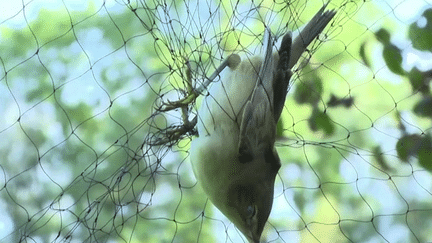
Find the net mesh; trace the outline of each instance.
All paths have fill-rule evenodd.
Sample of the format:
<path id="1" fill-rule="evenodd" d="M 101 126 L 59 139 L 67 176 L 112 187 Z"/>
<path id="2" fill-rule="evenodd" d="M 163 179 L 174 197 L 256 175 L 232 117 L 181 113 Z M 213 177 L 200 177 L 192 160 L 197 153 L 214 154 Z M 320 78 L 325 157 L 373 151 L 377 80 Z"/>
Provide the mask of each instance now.
<path id="1" fill-rule="evenodd" d="M 265 26 L 269 26 L 279 40 L 289 30 L 295 35 L 326 2 L 313 0 L 275 1 L 47 1 L 4 1 L 0 18 L 0 212 L 0 242 L 246 242 L 245 238 L 210 202 L 197 184 L 188 159 L 190 143 L 196 134 L 194 121 L 201 98 L 182 106 L 171 105 L 187 96 L 190 82 L 196 87 L 203 83 L 229 54 L 236 53 L 244 59 L 260 53 Z M 262 238 L 266 242 L 432 242 L 432 160 L 431 91 L 429 86 L 431 74 L 431 3 L 427 1 L 375 1 L 339 0 L 330 2 L 327 9 L 337 9 L 337 14 L 317 40 L 310 45 L 294 73 L 278 130 L 277 148 L 283 164 L 276 179 L 273 209 Z"/>

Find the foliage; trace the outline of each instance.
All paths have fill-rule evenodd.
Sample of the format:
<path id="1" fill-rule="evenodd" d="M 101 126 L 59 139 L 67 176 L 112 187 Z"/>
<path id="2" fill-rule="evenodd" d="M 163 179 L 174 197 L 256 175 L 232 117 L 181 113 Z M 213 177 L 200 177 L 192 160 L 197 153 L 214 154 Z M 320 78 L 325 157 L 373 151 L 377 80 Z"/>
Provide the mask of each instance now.
<path id="1" fill-rule="evenodd" d="M 295 35 L 298 28 L 314 14 L 319 5 L 301 1 L 276 6 L 274 1 L 263 1 L 259 8 L 246 1 L 248 11 L 226 0 L 215 4 L 217 11 L 189 11 L 197 2 L 172 1 L 171 5 L 154 1 L 144 1 L 122 5 L 122 11 L 111 11 L 108 0 L 99 6 L 92 2 L 83 10 L 70 10 L 62 0 L 63 6 L 57 9 L 42 8 L 34 18 L 29 17 L 24 27 L 16 28 L 6 25 L 10 19 L 0 23 L 0 95 L 2 121 L 0 125 L 0 153 L 3 159 L 0 165 L 0 208 L 9 222 L 8 235 L 0 235 L 1 242 L 35 241 L 40 242 L 72 241 L 83 242 L 209 242 L 241 241 L 238 232 L 212 207 L 193 178 L 187 156 L 192 132 L 169 144 L 151 145 L 152 141 L 170 128 L 177 128 L 183 121 L 179 110 L 162 113 L 155 110 L 162 101 L 181 99 L 187 86 L 185 79 L 186 62 L 191 66 L 193 81 L 196 86 L 232 52 L 238 52 L 245 59 L 259 52 L 263 22 L 267 21 L 277 37 L 289 30 Z M 308 50 L 303 63 L 296 67 L 278 130 L 277 148 L 283 164 L 275 186 L 275 201 L 267 236 L 268 241 L 283 241 L 284 234 L 293 234 L 292 238 L 306 242 L 317 241 L 390 241 L 396 225 L 410 230 L 405 241 L 430 241 L 430 201 L 417 196 L 430 193 L 421 178 L 429 178 L 432 167 L 432 133 L 430 127 L 432 116 L 432 99 L 430 85 L 432 70 L 404 69 L 404 47 L 396 45 L 392 39 L 394 31 L 383 28 L 373 32 L 375 25 L 369 22 L 382 18 L 374 2 L 356 1 L 331 1 L 331 5 L 339 10 L 336 20 Z M 408 35 L 413 47 L 430 53 L 432 10 L 425 10 L 423 14 L 428 23 L 420 28 L 415 22 L 409 26 Z M 380 66 L 373 51 L 378 48 L 384 64 Z M 421 189 L 407 196 L 405 187 Z M 188 107 L 189 116 L 197 115 L 196 108 Z M 22 6 L 20 13 L 24 15 L 28 7 Z M 394 75 L 380 75 L 387 69 Z M 377 196 L 371 188 L 382 189 Z M 399 208 L 382 202 L 404 205 Z M 384 217 L 391 218 L 388 229 Z M 175 14 L 188 17 L 175 20 Z"/>
<path id="2" fill-rule="evenodd" d="M 414 105 L 412 110 L 417 116 L 432 120 L 432 91 L 430 88 L 430 82 L 432 79 L 432 68 L 427 71 L 420 71 L 417 67 L 413 67 L 409 72 L 402 69 L 402 50 L 391 43 L 391 35 L 386 29 L 381 29 L 375 33 L 377 38 L 384 47 L 383 56 L 387 66 L 393 73 L 406 77 L 410 82 L 413 93 L 420 96 L 420 100 Z M 402 160 L 407 162 L 412 157 L 417 158 L 421 166 L 432 172 L 432 135 L 431 131 L 420 134 L 409 134 L 402 128 L 403 135 L 398 141 L 396 145 L 397 154 Z M 432 43 L 431 27 L 432 25 L 432 9 L 426 9 L 423 13 L 427 23 L 422 29 L 416 23 L 410 24 L 408 35 L 413 47 L 419 50 L 432 52 L 432 48 L 426 43 Z"/>

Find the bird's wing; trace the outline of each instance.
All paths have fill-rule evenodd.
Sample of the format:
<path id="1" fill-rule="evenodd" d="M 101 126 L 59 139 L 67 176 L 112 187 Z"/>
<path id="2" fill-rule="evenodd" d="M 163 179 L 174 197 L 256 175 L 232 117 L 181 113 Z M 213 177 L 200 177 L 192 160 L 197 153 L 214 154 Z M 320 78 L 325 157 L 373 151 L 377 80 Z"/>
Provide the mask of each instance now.
<path id="1" fill-rule="evenodd" d="M 264 45 L 265 50 L 263 59 L 253 92 L 243 108 L 241 119 L 240 128 L 239 146 L 240 160 L 242 162 L 247 162 L 253 160 L 254 154 L 261 153 L 266 153 L 268 150 L 272 152 L 275 139 L 276 125 L 273 115 L 274 106 L 273 105 L 273 78 L 274 62 L 272 53 L 273 45 L 273 41 L 271 35 L 270 30 L 266 29 Z"/>

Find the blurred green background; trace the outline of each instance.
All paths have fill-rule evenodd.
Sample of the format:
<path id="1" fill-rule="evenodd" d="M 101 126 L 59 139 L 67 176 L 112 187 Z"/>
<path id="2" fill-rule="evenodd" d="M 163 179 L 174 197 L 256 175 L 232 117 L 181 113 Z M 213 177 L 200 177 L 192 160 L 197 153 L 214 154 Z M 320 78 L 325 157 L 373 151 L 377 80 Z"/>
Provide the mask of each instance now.
<path id="1" fill-rule="evenodd" d="M 194 136 L 193 130 L 173 136 L 183 124 L 181 109 L 163 112 L 158 109 L 163 102 L 179 100 L 186 95 L 186 61 L 190 64 L 194 86 L 204 81 L 226 56 L 234 52 L 245 58 L 260 53 L 264 22 L 278 38 L 292 30 L 294 36 L 324 3 L 306 0 L 282 2 L 262 1 L 45 1 L 3 2 L 0 24 L 0 242 L 241 242 L 245 240 L 229 221 L 213 207 L 197 184 L 188 161 L 188 148 Z M 278 131 L 277 146 L 283 166 L 276 180 L 274 207 L 262 239 L 269 242 L 432 242 L 432 99 L 430 85 L 432 74 L 432 4 L 422 1 L 339 1 L 330 1 L 329 8 L 339 11 L 333 22 L 309 48 L 305 56 L 310 64 L 296 67 Z M 188 119 L 193 120 L 200 99 L 188 107 Z"/>

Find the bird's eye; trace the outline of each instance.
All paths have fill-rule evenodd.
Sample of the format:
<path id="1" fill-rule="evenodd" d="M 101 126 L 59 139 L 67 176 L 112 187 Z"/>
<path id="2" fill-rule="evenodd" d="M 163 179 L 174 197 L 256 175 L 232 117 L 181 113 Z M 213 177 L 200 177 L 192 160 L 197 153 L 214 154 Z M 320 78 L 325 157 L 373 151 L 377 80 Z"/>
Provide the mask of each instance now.
<path id="1" fill-rule="evenodd" d="M 248 218 L 253 218 L 256 213 L 256 208 L 254 206 L 250 205 L 247 207 L 247 214 Z"/>
<path id="2" fill-rule="evenodd" d="M 250 153 L 242 153 L 241 155 L 240 153 L 238 158 L 240 163 L 246 163 L 252 161 L 253 157 Z"/>
<path id="3" fill-rule="evenodd" d="M 246 213 L 247 213 L 245 221 L 248 226 L 251 227 L 255 225 L 257 220 L 257 214 L 256 216 L 257 210 L 256 206 L 249 205 L 247 208 Z"/>
<path id="4" fill-rule="evenodd" d="M 241 147 L 239 150 L 239 153 L 238 158 L 240 163 L 247 163 L 253 160 L 253 156 L 252 153 L 251 153 L 245 148 Z"/>

